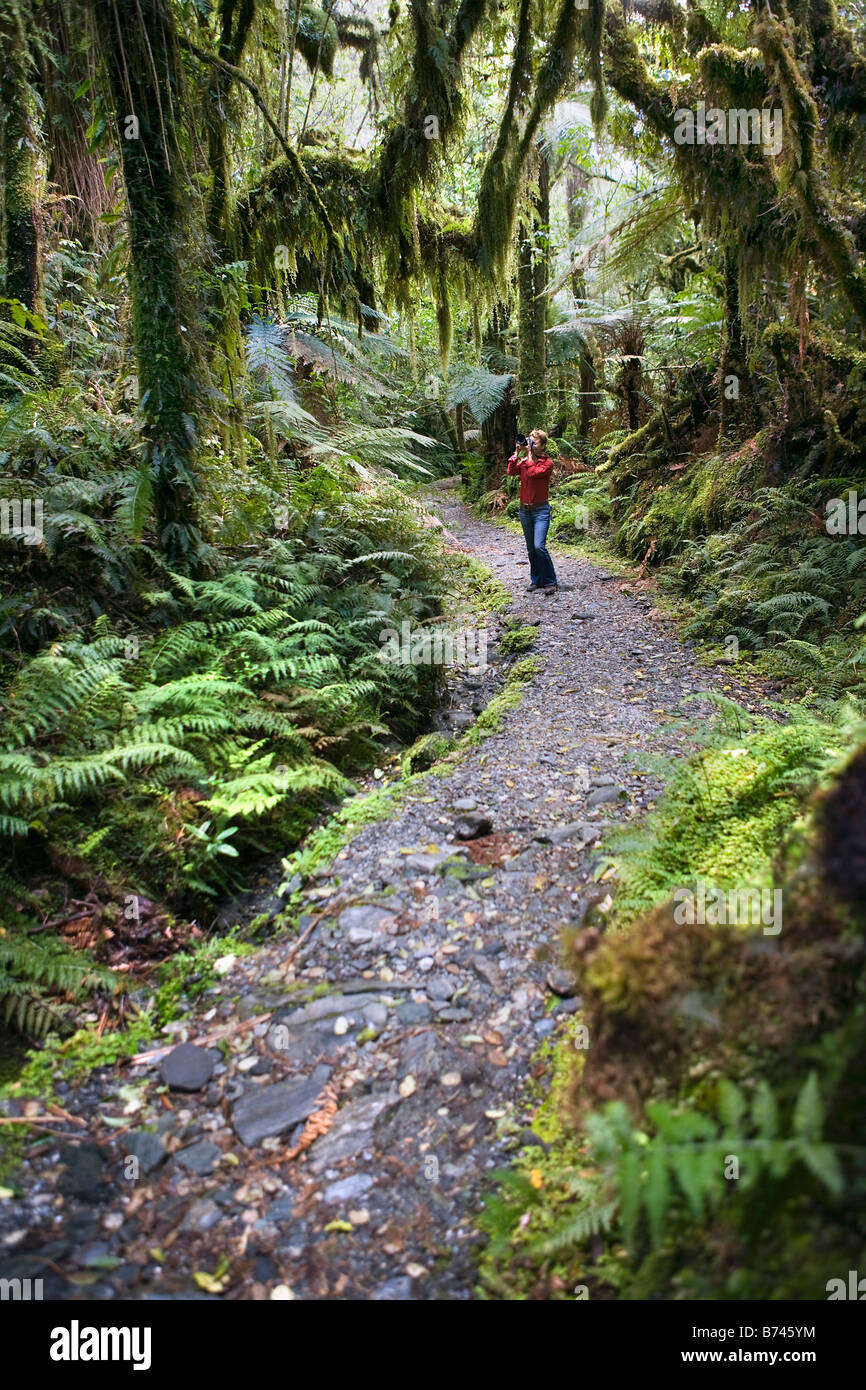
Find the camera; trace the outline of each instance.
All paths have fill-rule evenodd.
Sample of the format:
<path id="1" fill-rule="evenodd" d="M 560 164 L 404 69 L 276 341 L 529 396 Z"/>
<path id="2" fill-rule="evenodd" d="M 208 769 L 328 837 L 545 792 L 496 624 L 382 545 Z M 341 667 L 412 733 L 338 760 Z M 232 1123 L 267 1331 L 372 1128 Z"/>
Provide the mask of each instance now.
<path id="1" fill-rule="evenodd" d="M 516 438 L 516 442 L 518 446 L 523 447 L 527 445 L 528 441 L 527 437 L 519 433 Z"/>

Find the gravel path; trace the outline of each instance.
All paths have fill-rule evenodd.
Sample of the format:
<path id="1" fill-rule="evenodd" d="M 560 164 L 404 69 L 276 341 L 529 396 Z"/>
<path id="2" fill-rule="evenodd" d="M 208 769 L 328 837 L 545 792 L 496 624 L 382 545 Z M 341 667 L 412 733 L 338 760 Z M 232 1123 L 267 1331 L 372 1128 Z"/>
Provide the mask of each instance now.
<path id="1" fill-rule="evenodd" d="M 324 914 L 299 951 L 296 938 L 278 938 L 252 955 L 225 961 L 219 986 L 203 997 L 199 1014 L 174 1025 L 169 1042 L 204 1039 L 229 1026 L 228 1043 L 174 1054 L 165 1086 L 161 1058 L 94 1074 L 81 1089 L 58 1085 L 60 1104 L 87 1127 L 57 1118 L 58 1137 L 33 1136 L 20 1196 L 0 1204 L 1 1275 L 42 1278 L 49 1298 L 221 1298 L 470 1299 L 475 1286 L 473 1221 L 489 1170 L 508 1161 L 532 1120 L 523 1096 L 535 1049 L 578 1004 L 555 958 L 561 926 L 578 925 L 599 893 L 592 875 L 606 825 L 643 815 L 661 790 L 646 756 L 686 747 L 676 717 L 701 711 L 684 696 L 716 687 L 754 708 L 755 695 L 734 686 L 729 668 L 702 670 L 639 591 L 582 560 L 554 555 L 561 591 L 549 596 L 523 593 L 529 578 L 522 536 L 472 516 L 447 486 L 431 490 L 432 504 L 453 537 L 491 567 L 515 596 L 511 616 L 540 624 L 535 647 L 544 664 L 499 732 L 468 748 L 459 762 L 414 784 L 391 819 L 365 828 L 307 888 L 305 927 Z M 487 818 L 493 832 L 464 843 L 454 837 L 460 816 Z"/>

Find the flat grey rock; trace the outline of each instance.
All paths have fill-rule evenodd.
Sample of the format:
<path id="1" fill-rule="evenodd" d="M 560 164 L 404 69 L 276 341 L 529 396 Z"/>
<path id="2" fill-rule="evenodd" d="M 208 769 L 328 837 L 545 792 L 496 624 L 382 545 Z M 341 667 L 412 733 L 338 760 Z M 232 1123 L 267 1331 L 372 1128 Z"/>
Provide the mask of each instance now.
<path id="1" fill-rule="evenodd" d="M 614 785 L 603 785 L 595 791 L 591 793 L 587 800 L 587 806 L 591 808 L 605 803 L 617 801 L 626 795 L 624 791 Z"/>
<path id="2" fill-rule="evenodd" d="M 371 1296 L 371 1301 L 415 1301 L 412 1291 L 412 1281 L 409 1275 L 395 1277 L 386 1281 L 377 1288 Z"/>
<path id="3" fill-rule="evenodd" d="M 401 1023 L 408 1026 L 428 1022 L 432 1018 L 431 1010 L 428 1004 L 421 1002 L 407 1001 L 396 1010 L 396 1016 Z"/>
<path id="4" fill-rule="evenodd" d="M 399 1096 L 372 1094 L 351 1102 L 338 1111 L 331 1128 L 322 1138 L 318 1139 L 309 1151 L 308 1168 L 312 1171 L 318 1173 L 343 1159 L 355 1156 L 371 1142 L 375 1124 L 384 1111 L 399 1103 Z"/>
<path id="5" fill-rule="evenodd" d="M 470 958 L 470 962 L 475 971 L 488 985 L 494 992 L 498 992 L 503 984 L 500 970 L 496 963 L 484 954 L 476 953 Z"/>
<path id="6" fill-rule="evenodd" d="M 401 1050 L 400 1063 L 400 1075 L 412 1074 L 420 1081 L 428 1081 L 448 1070 L 442 1045 L 436 1033 L 432 1030 L 419 1033 L 407 1039 Z"/>
<path id="7" fill-rule="evenodd" d="M 424 990 L 430 999 L 442 1001 L 450 1000 L 457 989 L 459 981 L 454 977 L 444 974 L 429 976 L 424 983 Z"/>
<path id="8" fill-rule="evenodd" d="M 447 850 L 434 853 L 414 853 L 407 856 L 402 860 L 402 867 L 409 872 L 424 874 L 433 874 L 439 866 L 451 857 L 451 851 Z"/>
<path id="9" fill-rule="evenodd" d="M 200 1199 L 192 1204 L 180 1223 L 180 1229 L 203 1232 L 208 1230 L 220 1221 L 222 1214 L 216 1203 L 209 1199 Z"/>
<path id="10" fill-rule="evenodd" d="M 584 844 L 588 844 L 599 838 L 605 826 L 599 823 L 585 822 L 574 822 L 541 830 L 534 835 L 535 840 L 544 843 L 560 844 L 572 839 L 581 839 Z"/>
<path id="11" fill-rule="evenodd" d="M 59 1182 L 59 1189 L 63 1194 L 78 1196 L 87 1201 L 100 1202 L 104 1165 L 104 1160 L 98 1147 L 94 1144 L 86 1143 L 64 1146 L 60 1152 L 60 1159 L 64 1166 L 64 1171 Z"/>
<path id="12" fill-rule="evenodd" d="M 340 914 L 338 921 L 340 929 L 345 931 L 351 944 L 364 944 L 384 934 L 395 914 L 378 907 L 372 905 L 349 907 Z"/>
<path id="13" fill-rule="evenodd" d="M 175 1156 L 178 1163 L 188 1171 L 203 1175 L 211 1174 L 221 1156 L 221 1150 L 214 1143 L 203 1139 L 186 1149 L 179 1151 Z"/>
<path id="14" fill-rule="evenodd" d="M 286 1025 L 291 1028 L 300 1027 L 305 1024 L 345 1013 L 353 1007 L 353 1001 L 341 993 L 335 993 L 318 997 L 297 1009 L 280 1011 L 274 1018 L 273 1023 Z M 377 985 L 381 990 L 381 981 Z"/>
<path id="15" fill-rule="evenodd" d="M 336 1204 L 360 1198 L 369 1188 L 373 1186 L 374 1180 L 369 1174 L 357 1173 L 331 1184 L 325 1191 L 323 1195 L 324 1201 L 330 1204 Z"/>
<path id="16" fill-rule="evenodd" d="M 310 1077 L 302 1081 L 285 1081 L 257 1087 L 244 1093 L 236 1103 L 232 1113 L 232 1124 L 241 1141 L 249 1147 L 259 1143 L 263 1138 L 280 1135 L 311 1115 L 315 1110 L 318 1097 L 325 1082 L 331 1074 L 329 1067 L 317 1067 Z"/>
<path id="17" fill-rule="evenodd" d="M 147 1174 L 159 1165 L 166 1157 L 166 1151 L 163 1143 L 159 1136 L 145 1131 L 132 1131 L 123 1137 L 123 1145 L 127 1154 L 138 1159 L 140 1171 Z"/>
<path id="18" fill-rule="evenodd" d="M 362 1010 L 363 1017 L 367 1024 L 371 1026 L 380 1028 L 385 1026 L 388 1021 L 388 1009 L 386 1005 L 379 1002 L 373 1002 L 364 1006 Z"/>

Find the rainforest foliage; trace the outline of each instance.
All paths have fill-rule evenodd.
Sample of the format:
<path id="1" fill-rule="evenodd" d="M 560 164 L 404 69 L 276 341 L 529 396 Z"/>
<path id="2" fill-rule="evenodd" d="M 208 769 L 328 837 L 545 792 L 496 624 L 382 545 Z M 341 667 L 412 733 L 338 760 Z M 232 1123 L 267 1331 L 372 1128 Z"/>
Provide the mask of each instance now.
<path id="1" fill-rule="evenodd" d="M 0 1013 L 30 1041 L 70 1032 L 83 1018 L 126 1027 L 127 979 L 147 983 L 156 963 L 211 931 L 222 898 L 247 886 L 255 864 L 287 853 L 387 750 L 410 776 L 442 750 L 428 723 L 439 694 L 435 667 L 382 668 L 381 629 L 450 616 L 479 578 L 439 544 L 418 506 L 418 483 L 460 472 L 466 496 L 492 515 L 517 512 L 505 465 L 517 428 L 546 427 L 556 462 L 554 540 L 608 548 L 648 576 L 707 655 L 774 678 L 791 706 L 782 717 L 746 726 L 726 707 L 695 759 L 671 770 L 667 797 L 641 835 L 612 842 L 599 868 L 615 906 L 562 948 L 580 978 L 592 1048 L 560 1046 L 541 1121 L 552 1144 L 544 1163 L 508 1173 L 488 1209 L 484 1288 L 493 1296 L 565 1297 L 576 1283 L 602 1297 L 793 1297 L 864 1259 L 864 1156 L 854 1118 L 862 1109 L 864 872 L 851 823 L 862 817 L 866 634 L 866 24 L 862 0 L 586 0 L 400 0 L 318 5 L 272 0 L 5 0 L 0 15 L 0 699 L 4 725 L 0 764 Z M 675 930 L 667 907 L 674 889 L 702 878 L 733 890 L 746 881 L 790 884 L 792 911 L 776 955 L 758 937 L 724 925 Z M 483 720 L 492 728 L 536 669 L 528 657 Z M 718 1162 L 731 1151 L 747 1156 L 736 1197 Z M 504 650 L 528 651 L 533 629 L 515 628 Z"/>

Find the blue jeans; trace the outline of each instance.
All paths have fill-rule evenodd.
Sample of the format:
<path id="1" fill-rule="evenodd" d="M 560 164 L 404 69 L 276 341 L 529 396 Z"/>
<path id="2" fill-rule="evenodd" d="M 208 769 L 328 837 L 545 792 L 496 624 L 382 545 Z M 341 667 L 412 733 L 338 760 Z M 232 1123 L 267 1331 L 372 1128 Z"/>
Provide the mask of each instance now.
<path id="1" fill-rule="evenodd" d="M 545 544 L 551 518 L 551 511 L 549 503 L 532 506 L 519 506 L 519 517 L 526 541 L 532 584 L 537 587 L 558 584 L 552 560 Z"/>

